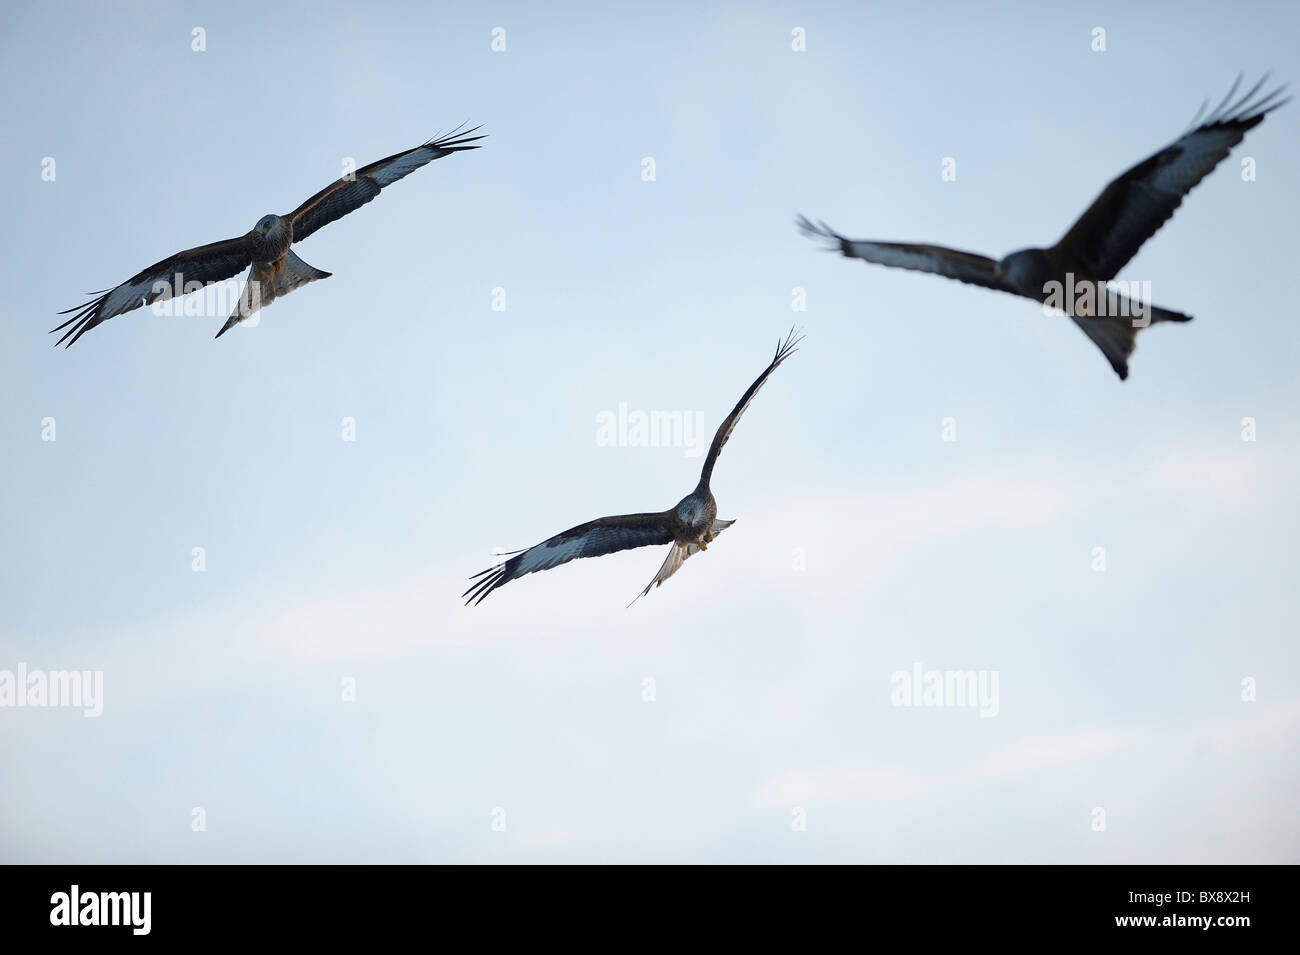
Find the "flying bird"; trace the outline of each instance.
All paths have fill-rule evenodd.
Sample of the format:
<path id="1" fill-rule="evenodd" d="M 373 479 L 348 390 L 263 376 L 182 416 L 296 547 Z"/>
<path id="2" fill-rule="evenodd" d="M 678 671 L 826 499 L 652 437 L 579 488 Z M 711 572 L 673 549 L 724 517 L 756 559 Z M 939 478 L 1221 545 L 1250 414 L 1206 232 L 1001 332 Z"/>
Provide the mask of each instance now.
<path id="1" fill-rule="evenodd" d="M 182 251 L 152 265 L 116 287 L 96 294 L 89 303 L 59 313 L 73 316 L 50 332 L 68 329 L 56 344 L 71 345 L 90 329 L 117 315 L 228 279 L 248 268 L 247 280 L 237 306 L 215 337 L 219 337 L 262 307 L 308 283 L 332 275 L 306 264 L 289 247 L 374 199 L 382 189 L 432 161 L 458 152 L 478 148 L 474 143 L 486 135 L 472 136 L 479 127 L 463 131 L 459 128 L 445 136 L 374 162 L 332 183 L 285 216 L 269 214 L 262 217 L 252 231 L 242 236 Z"/>
<path id="2" fill-rule="evenodd" d="M 1240 75 L 1222 102 L 1202 122 L 1203 104 L 1185 135 L 1112 181 L 1055 246 L 1014 251 L 1000 260 L 940 246 L 847 239 L 821 222 L 817 226 L 801 215 L 795 222 L 806 234 L 829 241 L 829 248 L 849 257 L 887 266 L 933 273 L 952 279 L 1030 298 L 1065 311 L 1101 350 L 1121 380 L 1126 379 L 1137 332 L 1151 322 L 1189 322 L 1190 315 L 1130 300 L 1105 286 L 1171 216 L 1187 194 L 1270 112 L 1290 101 L 1279 98 L 1284 86 L 1256 99 L 1267 73 L 1249 92 L 1232 102 L 1241 81 Z"/>
<path id="3" fill-rule="evenodd" d="M 496 589 L 523 575 L 552 568 L 577 558 L 596 557 L 643 546 L 672 544 L 659 572 L 632 602 L 673 576 L 687 558 L 702 550 L 735 521 L 718 519 L 716 502 L 709 485 L 716 460 L 746 408 L 769 377 L 796 349 L 802 338 L 792 331 L 779 345 L 771 362 L 749 388 L 715 433 L 696 488 L 668 511 L 604 517 L 574 527 L 526 550 L 513 552 L 514 556 L 471 577 L 475 582 L 465 591 L 466 603 L 480 602 Z"/>

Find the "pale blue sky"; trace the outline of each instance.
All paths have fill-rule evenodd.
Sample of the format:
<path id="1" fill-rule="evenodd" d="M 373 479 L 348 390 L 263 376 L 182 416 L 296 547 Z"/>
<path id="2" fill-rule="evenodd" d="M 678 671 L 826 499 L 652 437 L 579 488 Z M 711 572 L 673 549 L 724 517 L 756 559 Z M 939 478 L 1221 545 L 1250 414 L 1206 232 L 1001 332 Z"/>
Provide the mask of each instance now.
<path id="1" fill-rule="evenodd" d="M 1221 97 L 1238 71 L 1299 80 L 1295 5 L 1079 5 L 717 4 L 618 9 L 586 4 L 496 5 L 6 5 L 0 13 L 6 300 L 1 309 L 0 668 L 102 669 L 105 713 L 0 708 L 0 861 L 663 861 L 1300 862 L 1295 488 L 1300 480 L 1295 279 L 1300 105 L 1271 114 L 1122 272 L 1195 322 L 1143 332 L 1125 384 L 1077 329 L 1022 300 L 824 255 L 791 225 L 801 211 L 854 236 L 939 242 L 992 255 L 1054 241 L 1112 177 L 1179 135 L 1203 99 Z M 330 277 L 273 304 L 258 324 L 212 341 L 223 317 L 162 318 L 139 310 L 95 328 L 70 350 L 52 348 L 56 312 L 180 249 L 244 233 L 266 212 L 285 213 L 338 175 L 345 156 L 368 163 L 463 122 L 485 124 L 485 148 L 433 163 L 294 249 Z M 664 558 L 655 547 L 516 580 L 470 611 L 458 596 L 494 548 L 521 548 L 597 515 L 669 507 L 695 484 L 700 462 L 679 449 L 599 446 L 596 416 L 614 408 L 685 411 L 716 427 L 796 321 L 808 339 L 756 399 L 721 457 L 712 486 L 731 529 L 658 591 L 626 608 Z M 891 673 L 924 668 L 999 671 L 999 713 L 891 706 Z M 940 181 L 943 157 L 957 159 L 957 182 Z M 357 680 L 358 701 L 340 702 L 342 679 Z M 1090 51 L 1095 26 L 1107 28 L 1107 52 Z M 191 548 L 206 548 L 207 571 L 191 571 Z"/>

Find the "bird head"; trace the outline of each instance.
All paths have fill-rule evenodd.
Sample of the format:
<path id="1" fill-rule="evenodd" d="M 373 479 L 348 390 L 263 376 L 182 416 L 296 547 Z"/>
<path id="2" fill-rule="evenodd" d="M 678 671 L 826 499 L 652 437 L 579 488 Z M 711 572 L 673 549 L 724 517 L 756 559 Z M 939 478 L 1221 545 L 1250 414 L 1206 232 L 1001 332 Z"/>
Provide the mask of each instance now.
<path id="1" fill-rule="evenodd" d="M 676 511 L 678 519 L 688 526 L 694 526 L 703 517 L 704 509 L 702 502 L 693 496 L 688 496 L 679 503 Z"/>
<path id="2" fill-rule="evenodd" d="M 269 214 L 262 217 L 254 228 L 254 232 L 264 238 L 270 237 L 272 233 L 276 232 L 279 220 L 277 215 Z"/>

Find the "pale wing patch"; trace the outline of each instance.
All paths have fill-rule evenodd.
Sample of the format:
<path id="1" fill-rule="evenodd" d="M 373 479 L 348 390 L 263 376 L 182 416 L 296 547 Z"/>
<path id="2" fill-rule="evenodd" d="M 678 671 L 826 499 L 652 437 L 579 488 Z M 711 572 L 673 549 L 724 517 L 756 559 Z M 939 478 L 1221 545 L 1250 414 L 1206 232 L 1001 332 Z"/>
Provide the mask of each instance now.
<path id="1" fill-rule="evenodd" d="M 101 315 L 102 321 L 141 306 L 142 302 L 150 304 L 156 300 L 168 300 L 171 296 L 170 280 L 161 279 L 166 285 L 166 289 L 160 294 L 154 295 L 154 286 L 158 280 L 153 277 L 131 283 L 124 283 L 116 288 L 106 297 Z"/>
<path id="2" fill-rule="evenodd" d="M 144 305 L 150 305 L 158 301 L 167 301 L 173 297 L 173 285 L 177 279 L 175 275 L 159 274 L 123 283 L 112 290 L 104 297 L 102 309 L 98 313 L 97 320 L 101 322 Z M 184 289 L 183 284 L 178 291 L 183 295 Z"/>
<path id="3" fill-rule="evenodd" d="M 423 146 L 400 157 L 388 165 L 370 175 L 380 187 L 384 187 L 402 178 L 433 160 L 448 153 L 434 146 Z"/>
<path id="4" fill-rule="evenodd" d="M 532 547 L 523 553 L 513 576 L 521 576 L 526 574 L 549 569 L 571 560 L 581 557 L 587 541 L 587 535 L 565 539 L 555 544 L 545 543 Z"/>

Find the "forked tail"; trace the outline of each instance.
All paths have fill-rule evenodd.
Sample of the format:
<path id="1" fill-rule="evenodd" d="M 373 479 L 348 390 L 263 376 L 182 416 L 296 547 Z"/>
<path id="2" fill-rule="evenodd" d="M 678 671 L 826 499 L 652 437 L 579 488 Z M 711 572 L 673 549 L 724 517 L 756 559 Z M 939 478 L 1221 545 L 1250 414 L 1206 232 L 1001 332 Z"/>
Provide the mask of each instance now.
<path id="1" fill-rule="evenodd" d="M 291 250 L 286 253 L 285 260 L 279 269 L 255 264 L 250 269 L 238 304 L 216 336 L 218 338 L 231 328 L 244 321 L 261 308 L 269 305 L 277 298 L 313 281 L 330 277 L 331 273 L 316 269 L 305 262 Z"/>
<path id="2" fill-rule="evenodd" d="M 1084 317 L 1071 315 L 1075 322 L 1102 352 L 1122 381 L 1128 377 L 1128 360 L 1135 348 L 1137 333 L 1149 325 L 1161 322 L 1187 322 L 1193 318 L 1189 315 L 1151 305 L 1145 305 L 1145 314 L 1139 317 L 1127 316 Z"/>

